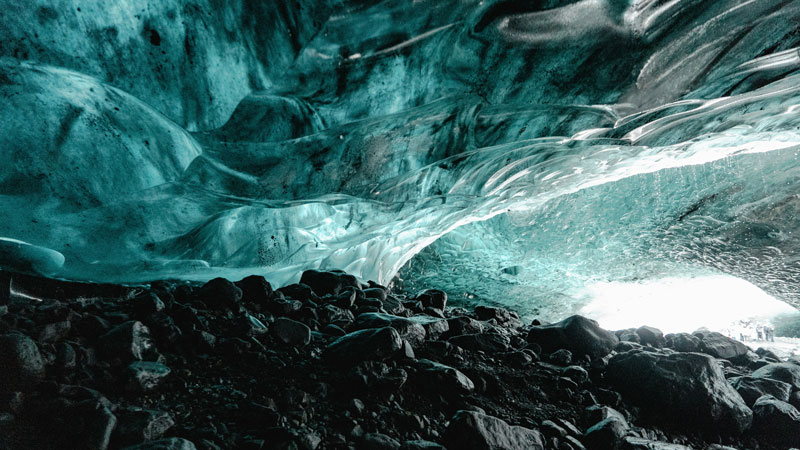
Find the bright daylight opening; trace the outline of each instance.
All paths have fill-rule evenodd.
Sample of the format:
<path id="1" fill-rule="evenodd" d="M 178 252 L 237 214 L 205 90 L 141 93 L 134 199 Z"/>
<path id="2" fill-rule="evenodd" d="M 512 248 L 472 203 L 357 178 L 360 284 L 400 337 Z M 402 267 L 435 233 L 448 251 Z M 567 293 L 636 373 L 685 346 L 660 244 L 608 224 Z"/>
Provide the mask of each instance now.
<path id="1" fill-rule="evenodd" d="M 671 277 L 630 282 L 601 282 L 589 285 L 584 294 L 591 300 L 579 313 L 597 320 L 602 327 L 613 330 L 635 327 L 645 324 L 658 328 L 665 333 L 676 332 L 692 332 L 700 328 L 706 328 L 739 339 L 744 335 L 745 341 L 757 341 L 756 327 L 771 326 L 776 317 L 799 313 L 796 309 L 773 297 L 754 285 L 742 279 L 726 275 L 711 275 L 691 277 Z"/>

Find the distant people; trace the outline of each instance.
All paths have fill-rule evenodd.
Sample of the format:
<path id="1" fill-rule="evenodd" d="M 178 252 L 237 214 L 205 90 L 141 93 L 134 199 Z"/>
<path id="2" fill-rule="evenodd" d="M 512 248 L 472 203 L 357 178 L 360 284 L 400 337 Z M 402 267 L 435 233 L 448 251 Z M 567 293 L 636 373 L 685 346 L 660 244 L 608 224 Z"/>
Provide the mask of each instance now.
<path id="1" fill-rule="evenodd" d="M 765 339 L 770 342 L 774 342 L 774 328 L 770 325 L 768 324 L 764 326 L 764 329 Z"/>
<path id="2" fill-rule="evenodd" d="M 756 329 L 757 337 L 757 341 L 762 341 L 763 339 L 763 327 L 761 324 L 757 324 Z"/>

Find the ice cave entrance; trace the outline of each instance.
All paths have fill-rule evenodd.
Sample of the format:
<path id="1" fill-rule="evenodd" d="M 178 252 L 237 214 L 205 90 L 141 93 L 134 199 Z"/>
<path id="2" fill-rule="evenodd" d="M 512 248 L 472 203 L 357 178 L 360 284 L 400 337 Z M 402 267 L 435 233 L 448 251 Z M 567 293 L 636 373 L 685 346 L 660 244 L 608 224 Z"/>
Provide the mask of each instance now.
<path id="1" fill-rule="evenodd" d="M 800 312 L 788 304 L 773 297 L 748 281 L 730 275 L 718 274 L 717 275 L 675 276 L 653 279 L 646 279 L 630 282 L 598 282 L 587 285 L 583 292 L 588 303 L 581 309 L 580 313 L 597 320 L 603 328 L 615 330 L 635 327 L 645 324 L 661 329 L 664 333 L 679 332 L 692 332 L 701 328 L 717 331 L 738 339 L 743 332 L 746 342 L 758 343 L 756 336 L 749 340 L 747 333 L 754 331 L 757 325 L 774 325 L 775 320 L 784 320 L 788 317 L 800 316 Z"/>

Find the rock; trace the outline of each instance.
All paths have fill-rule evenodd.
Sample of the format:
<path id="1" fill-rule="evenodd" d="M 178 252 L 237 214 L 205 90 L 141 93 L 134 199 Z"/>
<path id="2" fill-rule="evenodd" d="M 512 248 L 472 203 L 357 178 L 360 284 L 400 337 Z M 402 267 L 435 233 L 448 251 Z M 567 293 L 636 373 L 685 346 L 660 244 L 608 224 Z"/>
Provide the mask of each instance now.
<path id="1" fill-rule="evenodd" d="M 563 349 L 559 349 L 549 355 L 549 361 L 555 364 L 565 366 L 569 365 L 572 361 L 572 354 L 569 350 Z"/>
<path id="2" fill-rule="evenodd" d="M 665 354 L 643 351 L 635 351 L 616 355 L 610 359 L 606 373 L 607 380 L 629 401 L 639 406 L 645 411 L 659 417 L 673 417 L 682 426 L 703 431 L 714 430 L 731 434 L 741 433 L 751 425 L 752 413 L 740 396 L 727 382 L 720 367 L 712 357 L 697 353 L 681 353 Z"/>
<path id="3" fill-rule="evenodd" d="M 597 322 L 581 316 L 575 315 L 551 325 L 537 326 L 532 327 L 527 338 L 528 342 L 539 344 L 545 352 L 551 353 L 562 348 L 570 350 L 574 354 L 579 356 L 588 355 L 593 358 L 600 358 L 611 352 L 620 340 L 612 333 L 600 328 Z"/>
<path id="4" fill-rule="evenodd" d="M 132 305 L 135 316 L 142 319 L 154 313 L 163 311 L 166 307 L 164 303 L 155 293 L 148 291 L 137 296 L 131 300 Z"/>
<path id="5" fill-rule="evenodd" d="M 473 391 L 475 387 L 473 381 L 460 371 L 452 367 L 425 359 L 421 359 L 417 361 L 419 371 L 419 375 L 425 384 L 432 387 L 436 390 L 440 390 L 446 393 L 457 394 L 467 394 Z"/>
<path id="6" fill-rule="evenodd" d="M 582 384 L 589 381 L 589 374 L 587 370 L 582 367 L 573 365 L 566 367 L 562 370 L 562 375 L 574 381 L 579 384 Z"/>
<path id="7" fill-rule="evenodd" d="M 223 278 L 216 278 L 209 281 L 200 288 L 196 293 L 197 299 L 203 302 L 208 308 L 217 310 L 228 309 L 235 311 L 239 309 L 242 296 L 242 290 L 232 282 Z"/>
<path id="8" fill-rule="evenodd" d="M 242 301 L 246 303 L 261 305 L 266 305 L 273 293 L 272 285 L 262 276 L 253 275 L 244 278 L 241 280 L 236 282 L 235 284 L 242 292 Z"/>
<path id="9" fill-rule="evenodd" d="M 357 448 L 365 450 L 399 450 L 401 445 L 398 441 L 384 434 L 378 433 L 369 433 L 364 435 L 360 444 Z"/>
<path id="10" fill-rule="evenodd" d="M 446 450 L 443 446 L 434 442 L 422 440 L 409 440 L 411 441 L 406 441 L 401 445 L 400 450 Z"/>
<path id="11" fill-rule="evenodd" d="M 421 303 L 423 307 L 431 307 L 442 311 L 446 306 L 448 298 L 446 292 L 436 289 L 430 289 L 422 292 L 423 293 L 418 294 L 415 300 Z"/>
<path id="12" fill-rule="evenodd" d="M 321 297 L 327 295 L 337 295 L 341 291 L 347 288 L 355 290 L 360 290 L 360 285 L 358 281 L 354 276 L 338 271 L 325 271 L 307 270 L 301 275 L 300 283 L 308 285 L 313 291 L 317 295 Z"/>
<path id="13" fill-rule="evenodd" d="M 271 329 L 273 334 L 277 339 L 285 344 L 293 346 L 304 346 L 310 343 L 311 335 L 311 330 L 307 325 L 284 317 L 278 317 L 272 325 Z"/>
<path id="14" fill-rule="evenodd" d="M 420 346 L 425 340 L 427 334 L 424 327 L 420 324 L 408 318 L 379 313 L 362 313 L 357 316 L 353 326 L 357 330 L 361 329 L 374 328 L 391 327 L 397 330 L 401 337 L 406 340 L 414 347 Z"/>
<path id="15" fill-rule="evenodd" d="M 149 329 L 142 323 L 138 321 L 128 321 L 117 326 L 107 333 L 99 338 L 100 344 L 100 349 L 103 355 L 110 360 L 126 363 L 135 360 L 154 360 L 159 356 L 150 336 Z"/>
<path id="16" fill-rule="evenodd" d="M 147 392 L 157 389 L 163 382 L 166 377 L 171 373 L 171 369 L 162 363 L 146 361 L 138 361 L 130 364 L 127 369 L 127 386 L 129 390 L 137 392 Z"/>
<path id="17" fill-rule="evenodd" d="M 800 412 L 790 404 L 779 400 L 769 395 L 765 395 L 758 399 L 753 406 L 753 424 L 754 432 L 760 433 L 763 437 L 771 441 L 789 446 L 800 446 Z"/>
<path id="18" fill-rule="evenodd" d="M 608 417 L 588 429 L 584 436 L 583 442 L 589 450 L 614 450 L 618 449 L 622 446 L 623 440 L 628 431 L 629 427 L 627 423 L 617 417 Z"/>
<path id="19" fill-rule="evenodd" d="M 260 336 L 266 334 L 269 330 L 266 324 L 256 317 L 247 313 L 238 318 L 237 325 L 238 331 L 244 336 Z"/>
<path id="20" fill-rule="evenodd" d="M 122 450 L 196 450 L 195 446 L 192 442 L 182 438 L 173 437 L 169 438 L 161 439 L 137 445 L 126 447 Z"/>
<path id="21" fill-rule="evenodd" d="M 2 372 L 0 386 L 0 393 L 7 393 L 19 390 L 24 390 L 33 386 L 45 376 L 45 365 L 37 344 L 30 338 L 20 333 L 11 333 L 0 336 L 0 365 Z"/>
<path id="22" fill-rule="evenodd" d="M 67 320 L 45 324 L 39 332 L 38 340 L 41 342 L 45 342 L 50 343 L 57 342 L 67 337 L 71 329 L 71 322 Z"/>
<path id="23" fill-rule="evenodd" d="M 453 344 L 465 349 L 475 351 L 482 351 L 491 354 L 506 352 L 509 348 L 509 339 L 503 335 L 491 333 L 482 333 L 478 334 L 470 334 L 451 337 L 447 340 Z"/>
<path id="24" fill-rule="evenodd" d="M 338 326 L 333 324 L 327 324 L 322 328 L 321 332 L 326 335 L 339 337 L 348 334 L 345 330 Z"/>
<path id="25" fill-rule="evenodd" d="M 517 426 L 513 426 L 498 418 L 473 411 L 459 410 L 451 420 L 444 434 L 443 443 L 448 449 L 471 450 L 544 450 L 545 446 L 543 437 L 539 431 Z"/>
<path id="26" fill-rule="evenodd" d="M 448 333 L 450 329 L 449 322 L 445 319 L 422 315 L 417 315 L 408 318 L 410 320 L 421 325 L 425 330 L 427 339 L 431 340 L 435 340 Z"/>
<path id="27" fill-rule="evenodd" d="M 615 418 L 624 423 L 628 423 L 624 415 L 611 407 L 599 405 L 593 405 L 586 408 L 584 414 L 586 423 L 592 424 L 596 424 L 608 418 Z"/>
<path id="28" fill-rule="evenodd" d="M 486 321 L 493 321 L 500 325 L 512 327 L 519 327 L 523 325 L 517 314 L 504 308 L 483 306 L 477 306 L 474 310 L 479 320 Z"/>
<path id="29" fill-rule="evenodd" d="M 364 360 L 384 360 L 389 358 L 402 348 L 402 339 L 400 335 L 393 327 L 383 327 L 385 328 L 367 329 L 354 332 L 339 338 L 327 346 L 323 354 L 326 360 L 333 365 L 352 365 Z"/>
<path id="30" fill-rule="evenodd" d="M 665 338 L 665 346 L 680 352 L 699 352 L 701 348 L 701 342 L 698 337 L 688 333 L 677 333 L 668 335 Z"/>
<path id="31" fill-rule="evenodd" d="M 147 442 L 159 439 L 175 424 L 171 416 L 167 412 L 136 408 L 129 408 L 117 410 L 117 425 L 114 431 L 113 440 L 116 447 L 133 445 L 143 442 Z"/>
<path id="32" fill-rule="evenodd" d="M 692 448 L 687 446 L 657 441 L 653 441 L 645 439 L 633 437 L 626 437 L 624 440 L 624 448 L 627 450 L 693 450 Z"/>
<path id="33" fill-rule="evenodd" d="M 694 335 L 700 339 L 700 351 L 715 357 L 723 359 L 734 359 L 746 355 L 750 349 L 747 346 L 740 342 L 732 339 L 718 332 L 695 332 Z"/>
<path id="34" fill-rule="evenodd" d="M 351 311 L 347 309 L 341 308 L 331 304 L 327 304 L 317 310 L 318 316 L 321 323 L 326 324 L 333 324 L 341 328 L 346 329 L 352 324 L 355 319 L 355 317 Z"/>
<path id="35" fill-rule="evenodd" d="M 793 387 L 787 383 L 769 378 L 758 378 L 750 376 L 743 376 L 730 379 L 728 380 L 737 391 L 748 406 L 752 406 L 758 398 L 764 395 L 771 395 L 777 399 L 784 402 L 788 401 Z"/>
<path id="36" fill-rule="evenodd" d="M 654 347 L 659 348 L 663 347 L 666 341 L 662 332 L 658 329 L 653 327 L 646 326 L 642 326 L 635 330 L 635 334 L 639 337 L 639 342 L 643 345 L 649 345 Z"/>
<path id="37" fill-rule="evenodd" d="M 472 334 L 479 334 L 483 332 L 485 328 L 484 324 L 481 322 L 466 316 L 461 316 L 448 319 L 447 320 L 450 333 L 453 336 Z"/>
<path id="38" fill-rule="evenodd" d="M 751 376 L 755 378 L 767 378 L 785 382 L 790 384 L 794 390 L 800 390 L 800 366 L 792 363 L 784 362 L 786 363 L 774 363 L 763 366 L 752 373 Z"/>

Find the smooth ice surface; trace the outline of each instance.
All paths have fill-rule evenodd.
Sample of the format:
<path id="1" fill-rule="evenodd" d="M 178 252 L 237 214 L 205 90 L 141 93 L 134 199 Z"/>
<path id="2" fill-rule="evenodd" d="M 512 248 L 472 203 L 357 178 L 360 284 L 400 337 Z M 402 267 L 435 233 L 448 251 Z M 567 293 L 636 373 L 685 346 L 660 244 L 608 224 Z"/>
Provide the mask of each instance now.
<path id="1" fill-rule="evenodd" d="M 800 35 L 796 34 L 800 3 L 781 1 L 550 0 L 539 2 L 448 0 L 149 1 L 108 3 L 97 0 L 0 0 L 0 149 L 5 164 L 0 165 L 0 266 L 68 278 L 132 282 L 173 277 L 195 279 L 263 274 L 276 285 L 296 281 L 304 268 L 340 268 L 385 284 L 398 274 L 408 288 L 438 286 L 460 299 L 512 305 L 526 313 L 555 317 L 578 310 L 586 299 L 574 293 L 598 284 L 725 274 L 743 279 L 784 301 L 800 305 L 797 237 L 800 177 Z"/>

